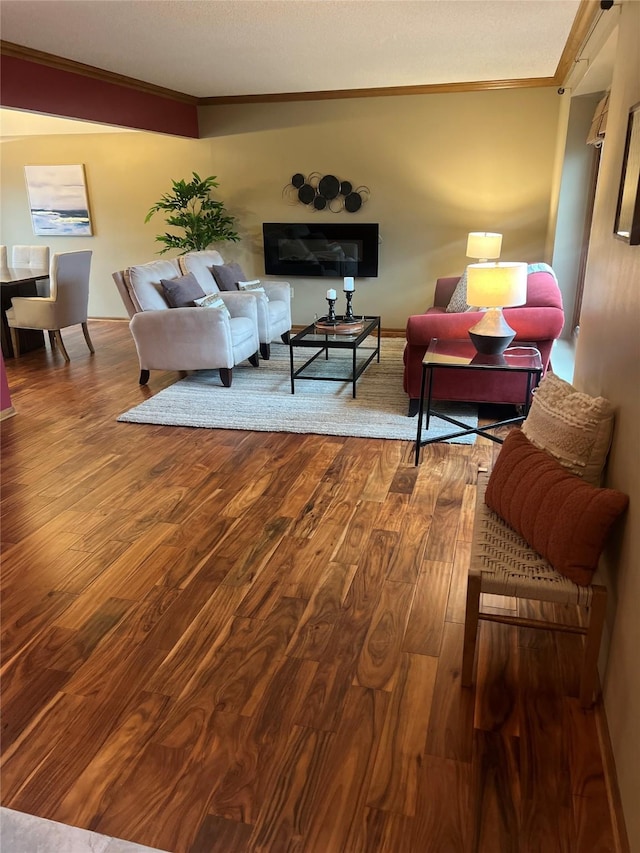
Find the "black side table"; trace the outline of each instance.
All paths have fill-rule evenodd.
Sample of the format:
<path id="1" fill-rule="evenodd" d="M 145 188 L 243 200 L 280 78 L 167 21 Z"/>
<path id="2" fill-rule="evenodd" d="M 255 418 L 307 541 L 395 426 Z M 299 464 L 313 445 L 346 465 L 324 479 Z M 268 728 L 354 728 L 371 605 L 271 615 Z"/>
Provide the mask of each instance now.
<path id="1" fill-rule="evenodd" d="M 510 347 L 500 356 L 479 354 L 470 340 L 442 340 L 433 338 L 422 361 L 422 376 L 415 450 L 415 465 L 419 464 L 420 448 L 426 445 L 472 434 L 484 435 L 497 443 L 502 444 L 502 439 L 492 435 L 488 431 L 500 426 L 522 422 L 528 413 L 531 401 L 531 392 L 539 383 L 542 372 L 542 364 L 540 352 L 531 344 L 523 344 Z M 522 402 L 523 414 L 515 417 L 476 427 L 471 427 L 459 420 L 432 410 L 432 388 L 434 371 L 441 369 L 511 371 L 527 374 L 525 397 Z M 426 412 L 426 429 L 428 429 L 431 416 L 438 417 L 460 427 L 459 431 L 430 439 L 422 440 L 422 429 Z M 425 405 L 425 389 L 427 393 Z"/>

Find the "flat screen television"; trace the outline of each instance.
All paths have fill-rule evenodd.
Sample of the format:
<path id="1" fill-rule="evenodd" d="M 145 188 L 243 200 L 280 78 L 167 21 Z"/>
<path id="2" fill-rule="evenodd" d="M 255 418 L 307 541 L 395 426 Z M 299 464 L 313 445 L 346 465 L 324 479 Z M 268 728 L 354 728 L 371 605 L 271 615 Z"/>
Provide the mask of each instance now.
<path id="1" fill-rule="evenodd" d="M 343 223 L 263 223 L 265 273 L 270 275 L 311 277 L 318 276 L 340 278 L 346 276 L 361 277 L 378 277 L 378 255 L 379 227 L 377 223 Z"/>

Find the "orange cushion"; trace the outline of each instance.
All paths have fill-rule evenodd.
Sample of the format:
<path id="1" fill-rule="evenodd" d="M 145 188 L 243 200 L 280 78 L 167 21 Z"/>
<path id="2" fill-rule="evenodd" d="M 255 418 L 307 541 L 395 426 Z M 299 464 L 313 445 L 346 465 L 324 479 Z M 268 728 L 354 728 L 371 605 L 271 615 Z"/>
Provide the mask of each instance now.
<path id="1" fill-rule="evenodd" d="M 588 585 L 597 567 L 600 554 L 614 522 L 628 506 L 628 496 L 616 490 L 594 487 L 568 471 L 547 453 L 533 445 L 519 429 L 511 431 L 505 440 L 490 476 L 485 495 L 486 504 L 524 538 L 528 545 L 549 562 L 555 569 L 579 585 Z"/>

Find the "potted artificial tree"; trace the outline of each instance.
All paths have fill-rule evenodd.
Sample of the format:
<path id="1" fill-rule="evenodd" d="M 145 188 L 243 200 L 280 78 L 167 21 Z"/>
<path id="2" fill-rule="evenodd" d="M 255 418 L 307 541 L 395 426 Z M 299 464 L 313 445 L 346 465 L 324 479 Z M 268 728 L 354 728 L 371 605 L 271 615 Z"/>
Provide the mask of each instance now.
<path id="1" fill-rule="evenodd" d="M 165 245 L 157 254 L 162 254 L 173 249 L 179 249 L 185 252 L 206 250 L 213 243 L 224 241 L 237 241 L 241 238 L 234 229 L 235 219 L 226 211 L 223 202 L 210 198 L 211 190 L 218 186 L 215 175 L 202 179 L 193 171 L 193 181 L 172 181 L 172 190 L 164 195 L 151 207 L 145 219 L 146 224 L 156 212 L 164 211 L 168 214 L 166 218 L 166 224 L 182 230 L 181 234 L 166 233 L 156 236 L 155 240 Z"/>

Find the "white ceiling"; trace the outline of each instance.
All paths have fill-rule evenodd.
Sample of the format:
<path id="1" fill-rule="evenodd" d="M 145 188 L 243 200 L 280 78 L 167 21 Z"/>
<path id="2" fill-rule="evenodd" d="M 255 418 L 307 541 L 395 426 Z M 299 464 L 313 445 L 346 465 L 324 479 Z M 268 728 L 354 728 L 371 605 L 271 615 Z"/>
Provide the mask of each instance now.
<path id="1" fill-rule="evenodd" d="M 554 77 L 581 0 L 0 0 L 0 35 L 3 40 L 194 96 L 213 97 L 378 88 Z M 602 91 L 610 85 L 617 32 L 613 27 L 617 15 L 612 10 L 601 15 L 583 53 L 590 56 L 574 66 L 579 78 L 572 94 Z M 124 129 L 0 108 L 0 138 L 38 134 L 132 131 Z"/>
<path id="2" fill-rule="evenodd" d="M 0 7 L 1 39 L 198 97 L 211 97 L 370 88 L 553 77 L 580 5 L 580 0 L 1 0 Z"/>

